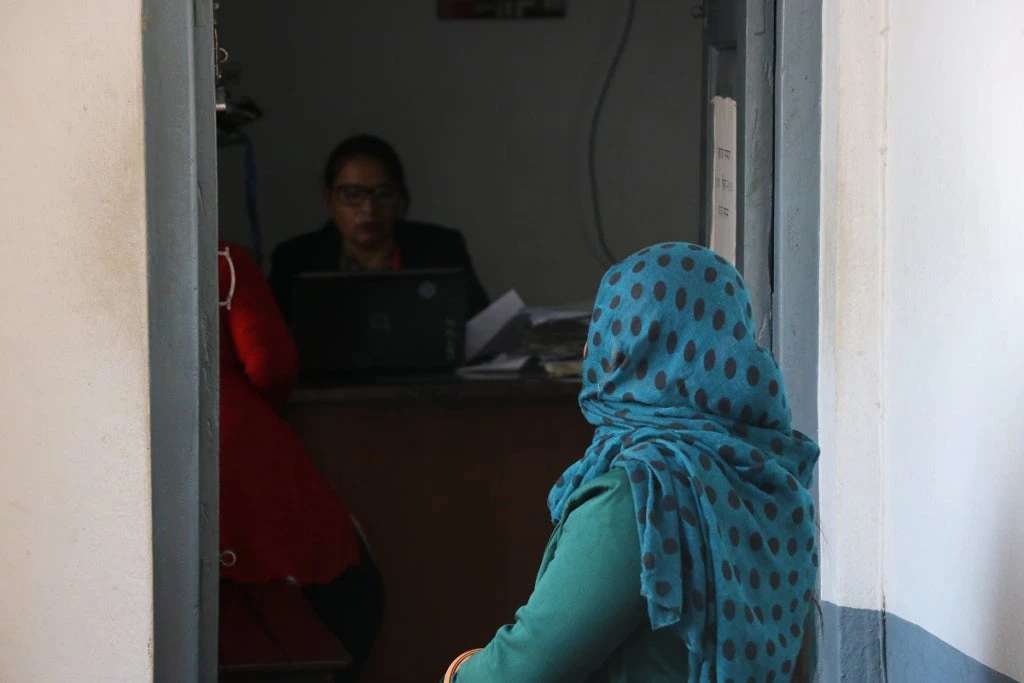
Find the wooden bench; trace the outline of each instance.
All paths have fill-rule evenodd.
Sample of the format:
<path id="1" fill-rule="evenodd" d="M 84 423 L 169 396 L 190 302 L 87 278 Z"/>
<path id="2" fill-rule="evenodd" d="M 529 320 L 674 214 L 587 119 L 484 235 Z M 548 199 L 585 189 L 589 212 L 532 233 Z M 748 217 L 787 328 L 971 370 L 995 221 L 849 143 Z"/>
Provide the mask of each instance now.
<path id="1" fill-rule="evenodd" d="M 333 683 L 352 663 L 351 655 L 322 622 L 297 586 L 280 581 L 262 584 L 244 584 L 231 581 L 220 581 L 219 649 L 219 680 L 240 683 Z"/>

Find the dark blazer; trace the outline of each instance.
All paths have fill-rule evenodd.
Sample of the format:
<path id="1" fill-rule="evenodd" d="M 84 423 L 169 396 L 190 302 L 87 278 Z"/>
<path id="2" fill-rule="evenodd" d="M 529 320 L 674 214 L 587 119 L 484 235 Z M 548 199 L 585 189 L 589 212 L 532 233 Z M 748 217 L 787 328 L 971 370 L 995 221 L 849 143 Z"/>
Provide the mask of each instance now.
<path id="1" fill-rule="evenodd" d="M 490 301 L 476 275 L 463 237 L 458 231 L 426 223 L 403 221 L 396 224 L 394 236 L 401 255 L 402 269 L 461 268 L 468 276 L 467 315 L 472 316 L 484 309 Z M 281 244 L 273 251 L 270 281 L 278 305 L 287 322 L 291 323 L 291 302 L 293 281 L 298 274 L 308 272 L 328 272 L 338 270 L 342 247 L 340 234 L 333 222 L 328 222 L 325 226 L 314 232 L 302 235 Z"/>

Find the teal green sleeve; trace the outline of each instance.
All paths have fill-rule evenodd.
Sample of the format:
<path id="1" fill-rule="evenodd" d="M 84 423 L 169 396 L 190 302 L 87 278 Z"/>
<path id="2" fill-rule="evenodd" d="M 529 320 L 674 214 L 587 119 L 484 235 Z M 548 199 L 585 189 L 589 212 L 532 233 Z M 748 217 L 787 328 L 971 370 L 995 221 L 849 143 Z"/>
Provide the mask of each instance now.
<path id="1" fill-rule="evenodd" d="M 557 683 L 581 681 L 600 668 L 628 636 L 647 621 L 646 604 L 640 593 L 640 550 L 631 490 L 623 472 L 617 469 L 584 487 L 549 547 L 548 562 L 527 604 L 516 612 L 515 623 L 502 628 L 486 648 L 463 664 L 456 678 L 457 683 Z"/>

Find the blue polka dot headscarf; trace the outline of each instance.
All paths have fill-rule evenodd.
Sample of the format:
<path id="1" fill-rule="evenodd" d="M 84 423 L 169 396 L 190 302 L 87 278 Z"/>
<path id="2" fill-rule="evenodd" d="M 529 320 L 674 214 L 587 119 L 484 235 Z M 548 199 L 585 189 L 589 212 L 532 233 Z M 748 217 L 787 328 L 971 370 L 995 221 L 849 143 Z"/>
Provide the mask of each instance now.
<path id="1" fill-rule="evenodd" d="M 818 561 L 813 500 L 808 490 L 819 451 L 814 442 L 793 429 L 781 374 L 774 358 L 755 341 L 747 288 L 735 268 L 715 253 L 695 245 L 669 243 L 643 250 L 607 271 L 599 289 L 589 333 L 580 404 L 585 417 L 596 427 L 594 440 L 583 458 L 569 467 L 548 496 L 553 520 L 561 520 L 569 496 L 585 483 L 615 467 L 625 469 L 632 486 L 641 550 L 640 591 L 646 600 L 652 629 L 668 628 L 681 637 L 689 651 L 692 664 L 688 681 L 789 680 L 801 645 L 805 619 L 816 584 Z"/>

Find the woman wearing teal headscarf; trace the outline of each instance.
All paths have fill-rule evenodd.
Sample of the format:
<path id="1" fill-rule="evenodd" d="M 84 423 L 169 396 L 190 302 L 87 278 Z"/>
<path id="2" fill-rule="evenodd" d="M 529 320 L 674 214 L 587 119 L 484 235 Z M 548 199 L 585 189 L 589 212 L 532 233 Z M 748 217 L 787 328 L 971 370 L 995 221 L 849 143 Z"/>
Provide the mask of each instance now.
<path id="1" fill-rule="evenodd" d="M 547 500 L 555 526 L 532 597 L 484 649 L 459 658 L 454 680 L 462 683 L 617 681 L 763 682 L 805 680 L 813 646 L 813 601 L 818 571 L 815 510 L 809 489 L 819 450 L 814 442 L 791 428 L 790 409 L 777 363 L 755 340 L 748 294 L 740 274 L 721 257 L 697 245 L 673 243 L 642 250 L 608 271 L 600 286 L 590 327 L 580 404 L 585 417 L 596 427 L 592 446 L 558 479 Z"/>

